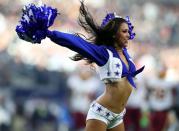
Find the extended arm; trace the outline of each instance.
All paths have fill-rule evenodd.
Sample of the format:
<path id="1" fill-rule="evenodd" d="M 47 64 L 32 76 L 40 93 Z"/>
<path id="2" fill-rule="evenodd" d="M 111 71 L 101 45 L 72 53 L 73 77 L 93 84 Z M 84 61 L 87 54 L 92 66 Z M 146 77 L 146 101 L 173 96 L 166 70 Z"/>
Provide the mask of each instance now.
<path id="1" fill-rule="evenodd" d="M 57 31 L 47 31 L 47 37 L 48 37 L 54 42 L 59 45 L 66 47 L 76 52 L 77 52 L 87 58 L 93 61 L 100 66 L 104 65 L 107 61 L 109 56 L 107 51 L 105 47 L 103 46 L 98 46 L 94 44 L 92 44 L 86 41 L 80 37 L 75 35 L 61 32 Z"/>

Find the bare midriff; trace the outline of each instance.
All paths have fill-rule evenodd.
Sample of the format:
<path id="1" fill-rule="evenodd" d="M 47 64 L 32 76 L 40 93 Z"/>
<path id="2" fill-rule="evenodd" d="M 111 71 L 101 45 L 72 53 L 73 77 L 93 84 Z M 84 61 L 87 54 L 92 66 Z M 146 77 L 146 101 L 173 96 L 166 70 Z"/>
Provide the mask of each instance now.
<path id="1" fill-rule="evenodd" d="M 126 78 L 121 78 L 118 82 L 107 84 L 106 83 L 106 88 L 104 93 L 96 100 L 97 102 L 111 111 L 115 113 L 119 113 L 123 111 L 126 105 L 128 99 L 132 91 L 132 87 L 133 88 L 130 84 Z"/>

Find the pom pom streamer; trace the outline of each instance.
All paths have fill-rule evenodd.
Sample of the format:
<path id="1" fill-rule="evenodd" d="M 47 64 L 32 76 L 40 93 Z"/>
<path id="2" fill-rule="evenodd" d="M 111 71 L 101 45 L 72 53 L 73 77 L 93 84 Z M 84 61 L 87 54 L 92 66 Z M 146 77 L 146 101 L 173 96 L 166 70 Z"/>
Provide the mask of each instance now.
<path id="1" fill-rule="evenodd" d="M 127 17 L 125 19 L 128 25 L 130 38 L 129 37 L 130 40 L 134 39 L 135 35 L 136 35 L 133 31 L 134 26 L 132 24 L 130 20 L 129 16 L 125 16 Z"/>
<path id="2" fill-rule="evenodd" d="M 101 26 L 102 27 L 106 26 L 109 22 L 115 18 L 123 18 L 120 16 L 116 15 L 116 13 L 114 12 L 110 13 L 107 13 L 107 14 L 103 20 Z"/>
<path id="3" fill-rule="evenodd" d="M 101 26 L 102 28 L 107 25 L 110 21 L 116 18 L 120 18 L 126 20 L 127 24 L 128 24 L 130 37 L 129 39 L 131 40 L 134 39 L 134 38 L 136 34 L 134 32 L 133 34 L 133 29 L 134 27 L 131 22 L 129 16 L 127 16 L 124 18 L 120 16 L 116 15 L 116 13 L 114 12 L 110 13 L 107 13 L 107 14 L 103 20 Z"/>
<path id="4" fill-rule="evenodd" d="M 41 40 L 46 38 L 46 33 L 48 28 L 53 25 L 55 19 L 58 13 L 57 14 L 57 9 L 53 8 L 49 6 L 44 5 L 40 6 L 36 6 L 35 4 L 30 4 L 26 6 L 22 9 L 22 16 L 20 20 L 18 25 L 16 27 L 16 31 L 19 37 L 19 38 L 32 43 L 41 43 Z"/>

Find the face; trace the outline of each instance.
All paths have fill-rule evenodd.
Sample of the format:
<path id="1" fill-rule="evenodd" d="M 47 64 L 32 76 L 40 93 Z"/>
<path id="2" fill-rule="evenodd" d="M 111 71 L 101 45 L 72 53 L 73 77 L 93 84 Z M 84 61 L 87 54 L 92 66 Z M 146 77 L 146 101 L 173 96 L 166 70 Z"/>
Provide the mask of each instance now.
<path id="1" fill-rule="evenodd" d="M 130 37 L 129 32 L 128 24 L 126 23 L 122 23 L 120 26 L 116 35 L 117 46 L 122 47 L 120 48 L 124 47 L 127 47 L 129 38 Z"/>

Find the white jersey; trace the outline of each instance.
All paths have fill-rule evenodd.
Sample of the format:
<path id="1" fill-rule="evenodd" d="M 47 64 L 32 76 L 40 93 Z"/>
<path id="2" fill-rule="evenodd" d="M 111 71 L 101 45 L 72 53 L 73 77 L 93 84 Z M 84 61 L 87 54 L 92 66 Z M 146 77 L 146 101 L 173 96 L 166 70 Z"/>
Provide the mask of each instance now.
<path id="1" fill-rule="evenodd" d="M 149 80 L 148 86 L 150 87 L 151 91 L 150 95 L 149 96 L 149 105 L 151 109 L 159 111 L 164 110 L 171 108 L 171 107 L 173 103 L 173 101 L 172 90 L 174 86 L 173 86 L 174 84 L 170 82 L 168 82 L 164 79 L 156 79 L 158 78 L 154 79 L 150 81 Z"/>

